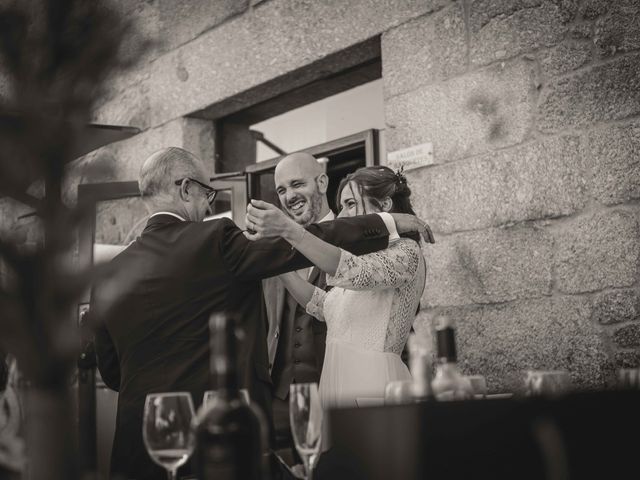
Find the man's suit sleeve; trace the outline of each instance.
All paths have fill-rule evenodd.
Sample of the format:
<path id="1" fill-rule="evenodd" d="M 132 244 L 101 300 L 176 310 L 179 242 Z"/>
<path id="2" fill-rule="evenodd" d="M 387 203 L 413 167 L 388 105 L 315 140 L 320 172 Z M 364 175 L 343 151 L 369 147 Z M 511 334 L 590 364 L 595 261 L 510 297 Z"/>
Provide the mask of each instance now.
<path id="1" fill-rule="evenodd" d="M 256 280 L 311 266 L 311 262 L 283 239 L 262 239 L 254 242 L 246 239 L 240 230 L 229 220 L 224 220 L 223 235 L 220 245 L 222 257 L 233 274 L 245 280 Z M 374 252 L 387 248 L 389 233 L 385 224 L 379 215 L 374 214 L 348 218 L 344 218 L 312 225 L 306 228 L 312 234 L 326 241 L 357 255 Z"/>

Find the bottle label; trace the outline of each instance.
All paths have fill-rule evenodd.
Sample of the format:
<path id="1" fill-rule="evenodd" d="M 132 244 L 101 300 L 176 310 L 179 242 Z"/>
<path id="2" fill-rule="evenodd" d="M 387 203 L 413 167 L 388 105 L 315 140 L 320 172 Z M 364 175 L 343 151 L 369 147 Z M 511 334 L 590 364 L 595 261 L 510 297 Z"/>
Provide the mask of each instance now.
<path id="1" fill-rule="evenodd" d="M 261 460 L 260 451 L 253 439 L 246 438 L 242 439 L 242 435 L 230 437 L 226 442 L 213 443 L 204 445 L 198 453 L 199 466 L 197 470 L 202 480 L 252 480 L 260 477 Z"/>
<path id="2" fill-rule="evenodd" d="M 457 360 L 455 337 L 455 332 L 453 328 L 449 327 L 446 327 L 437 331 L 437 343 L 438 359 L 444 359 L 449 362 L 456 362 Z"/>
<path id="3" fill-rule="evenodd" d="M 237 463 L 232 450 L 227 446 L 214 444 L 202 447 L 201 454 L 200 476 L 204 479 L 215 479 L 234 480 L 240 478 L 237 469 Z"/>

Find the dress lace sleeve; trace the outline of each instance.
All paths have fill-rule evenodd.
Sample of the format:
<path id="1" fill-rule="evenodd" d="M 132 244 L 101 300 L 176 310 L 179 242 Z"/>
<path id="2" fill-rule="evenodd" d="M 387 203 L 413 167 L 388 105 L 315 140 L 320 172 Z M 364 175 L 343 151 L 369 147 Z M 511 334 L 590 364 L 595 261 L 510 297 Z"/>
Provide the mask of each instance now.
<path id="1" fill-rule="evenodd" d="M 422 259 L 420 247 L 415 241 L 407 239 L 399 239 L 391 244 L 385 250 L 361 256 L 356 256 L 342 249 L 340 260 L 335 275 L 327 277 L 327 284 L 353 290 L 374 290 L 400 286 L 414 279 L 418 271 L 419 263 Z"/>
<path id="2" fill-rule="evenodd" d="M 314 292 L 311 298 L 306 306 L 306 311 L 311 315 L 317 319 L 321 321 L 325 321 L 324 316 L 324 303 L 327 293 L 327 292 L 315 286 Z"/>

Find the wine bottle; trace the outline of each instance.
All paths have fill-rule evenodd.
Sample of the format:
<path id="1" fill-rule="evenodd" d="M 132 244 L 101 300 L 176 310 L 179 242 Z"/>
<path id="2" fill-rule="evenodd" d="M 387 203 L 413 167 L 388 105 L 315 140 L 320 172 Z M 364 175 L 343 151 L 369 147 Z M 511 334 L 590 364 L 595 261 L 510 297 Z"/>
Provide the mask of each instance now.
<path id="1" fill-rule="evenodd" d="M 414 332 L 410 334 L 408 341 L 409 359 L 409 367 L 412 377 L 412 381 L 410 389 L 411 400 L 415 402 L 427 401 L 433 399 L 433 393 L 431 385 L 432 381 L 432 364 L 427 346 L 423 340 L 419 338 L 417 334 Z"/>
<path id="2" fill-rule="evenodd" d="M 195 431 L 196 445 L 193 457 L 194 473 L 199 480 L 255 480 L 264 478 L 264 455 L 266 451 L 266 422 L 263 414 L 255 404 L 247 405 L 241 397 L 239 390 L 236 353 L 236 337 L 233 322 L 224 315 L 212 314 L 209 321 L 210 333 L 210 360 L 211 386 L 217 393 L 215 400 L 211 402 L 200 412 Z"/>
<path id="3" fill-rule="evenodd" d="M 455 338 L 455 330 L 454 325 L 450 318 L 446 316 L 439 316 L 436 320 L 437 358 L 436 373 L 432 383 L 433 394 L 437 400 L 461 400 L 474 398 L 472 385 L 468 378 L 462 375 L 457 366 L 457 356 Z"/>

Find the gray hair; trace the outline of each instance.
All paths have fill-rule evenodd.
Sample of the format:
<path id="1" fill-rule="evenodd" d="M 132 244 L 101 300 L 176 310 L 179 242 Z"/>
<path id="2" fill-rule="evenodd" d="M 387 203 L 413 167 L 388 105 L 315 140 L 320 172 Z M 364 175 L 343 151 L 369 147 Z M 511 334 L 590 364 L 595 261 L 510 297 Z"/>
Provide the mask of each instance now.
<path id="1" fill-rule="evenodd" d="M 203 167 L 202 162 L 194 155 L 186 150 L 176 147 L 169 147 L 156 152 L 146 159 L 141 168 L 139 176 L 139 187 L 141 195 L 148 197 L 157 195 L 170 193 L 175 186 L 175 181 L 182 178 L 188 177 L 197 178 L 202 175 Z"/>

